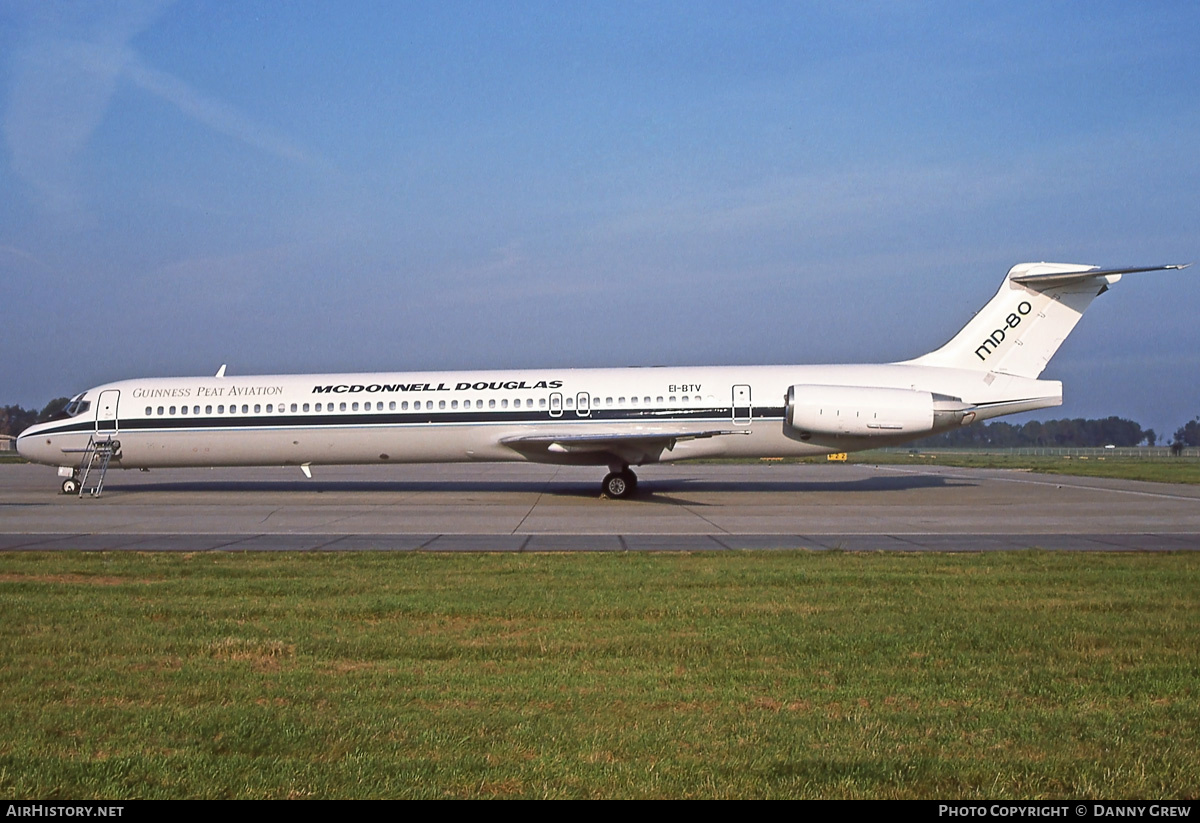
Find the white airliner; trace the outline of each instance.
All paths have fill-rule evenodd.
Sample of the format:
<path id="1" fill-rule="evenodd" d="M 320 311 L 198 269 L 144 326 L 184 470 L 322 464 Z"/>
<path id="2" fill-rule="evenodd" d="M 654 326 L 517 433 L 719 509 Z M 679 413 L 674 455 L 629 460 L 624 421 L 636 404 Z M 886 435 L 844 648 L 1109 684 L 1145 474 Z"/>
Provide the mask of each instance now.
<path id="1" fill-rule="evenodd" d="M 56 419 L 28 428 L 16 440 L 19 453 L 30 460 L 60 467 L 63 493 L 82 493 L 80 473 L 102 455 L 106 467 L 133 468 L 295 465 L 311 476 L 312 465 L 509 461 L 608 466 L 602 493 L 617 499 L 633 494 L 638 482 L 630 466 L 692 458 L 820 455 L 896 445 L 987 418 L 1061 405 L 1061 382 L 1037 379 L 1091 301 L 1127 273 L 1185 268 L 1181 265 L 1109 269 L 1076 264 L 1028 263 L 1012 267 L 994 298 L 944 346 L 919 358 L 890 364 L 633 368 L 248 376 L 225 376 L 225 366 L 210 377 L 132 379 L 95 387 L 75 396 Z"/>

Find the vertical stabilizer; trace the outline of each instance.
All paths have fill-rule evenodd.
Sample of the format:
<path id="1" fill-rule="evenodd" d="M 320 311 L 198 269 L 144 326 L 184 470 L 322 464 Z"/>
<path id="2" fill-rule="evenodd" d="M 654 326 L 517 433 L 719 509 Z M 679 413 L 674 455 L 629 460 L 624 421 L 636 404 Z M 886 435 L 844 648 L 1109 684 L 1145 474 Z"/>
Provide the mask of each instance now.
<path id="1" fill-rule="evenodd" d="M 1102 270 L 1098 267 L 1079 264 L 1023 263 L 1011 268 L 998 292 L 953 339 L 937 350 L 908 362 L 912 364 L 997 372 L 1022 377 L 1037 378 L 1095 297 L 1120 280 L 1122 274 L 1185 267 L 1178 265 Z"/>

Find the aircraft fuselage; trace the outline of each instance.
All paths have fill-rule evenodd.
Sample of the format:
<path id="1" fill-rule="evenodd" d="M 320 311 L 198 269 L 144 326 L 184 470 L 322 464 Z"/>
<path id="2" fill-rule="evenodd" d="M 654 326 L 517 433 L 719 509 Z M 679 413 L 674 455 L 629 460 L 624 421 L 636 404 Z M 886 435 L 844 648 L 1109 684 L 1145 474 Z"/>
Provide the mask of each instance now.
<path id="1" fill-rule="evenodd" d="M 849 365 L 845 366 L 670 367 L 413 373 L 381 373 L 136 379 L 98 386 L 76 399 L 90 406 L 85 414 L 32 427 L 20 436 L 19 449 L 26 458 L 54 465 L 69 465 L 94 434 L 120 438 L 120 457 L 113 464 L 123 468 L 535 460 L 542 462 L 605 465 L 619 462 L 606 450 L 532 449 L 513 445 L 553 437 L 682 435 L 721 430 L 725 435 L 682 440 L 652 453 L 639 455 L 630 464 L 704 457 L 797 456 L 839 452 L 904 442 L 931 432 L 883 430 L 870 434 L 795 431 L 786 421 L 789 387 L 809 385 L 907 389 L 959 398 L 976 409 L 971 420 L 1059 404 L 1060 383 L 961 370 L 903 365 Z"/>

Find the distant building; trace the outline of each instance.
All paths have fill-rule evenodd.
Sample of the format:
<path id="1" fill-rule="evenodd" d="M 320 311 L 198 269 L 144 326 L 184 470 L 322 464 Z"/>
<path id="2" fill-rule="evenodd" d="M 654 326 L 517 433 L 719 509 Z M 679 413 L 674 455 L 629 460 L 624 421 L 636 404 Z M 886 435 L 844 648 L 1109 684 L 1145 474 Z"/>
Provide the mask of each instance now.
<path id="1" fill-rule="evenodd" d="M 0 435 L 0 452 L 15 452 L 15 437 L 8 435 Z"/>

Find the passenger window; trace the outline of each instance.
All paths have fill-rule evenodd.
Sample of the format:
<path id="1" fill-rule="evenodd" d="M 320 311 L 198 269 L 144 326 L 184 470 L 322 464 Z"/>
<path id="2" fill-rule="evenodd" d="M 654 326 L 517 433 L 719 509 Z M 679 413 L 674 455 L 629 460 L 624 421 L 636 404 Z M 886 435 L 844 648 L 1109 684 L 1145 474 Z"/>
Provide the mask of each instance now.
<path id="1" fill-rule="evenodd" d="M 212 406 L 208 404 L 205 408 L 205 414 L 207 415 L 211 415 L 212 413 Z"/>
<path id="2" fill-rule="evenodd" d="M 659 405 L 663 403 L 663 397 L 661 396 L 657 396 L 656 401 Z"/>
<path id="3" fill-rule="evenodd" d="M 396 410 L 396 403 L 394 400 L 389 402 L 389 410 L 394 411 Z"/>
<path id="4" fill-rule="evenodd" d="M 513 404 L 514 408 L 520 408 L 521 406 L 521 401 L 518 397 L 517 399 L 514 399 Z"/>
<path id="5" fill-rule="evenodd" d="M 188 414 L 188 407 L 186 406 L 181 406 L 180 408 L 180 412 L 183 416 L 184 415 Z"/>
<path id="6" fill-rule="evenodd" d="M 490 409 L 491 408 L 495 408 L 496 407 L 496 403 L 495 399 L 490 399 L 488 404 Z"/>
<path id="7" fill-rule="evenodd" d="M 273 404 L 267 404 L 266 407 L 266 412 L 268 413 L 272 413 L 273 411 Z"/>
<path id="8" fill-rule="evenodd" d="M 346 404 L 344 401 L 339 404 L 339 407 L 340 411 L 346 411 Z"/>
<path id="9" fill-rule="evenodd" d="M 254 413 L 257 414 L 261 412 L 261 408 L 260 404 L 255 404 L 254 407 Z"/>
<path id="10" fill-rule="evenodd" d="M 409 405 L 408 401 L 403 401 L 401 405 L 402 410 L 408 410 L 409 406 Z"/>
<path id="11" fill-rule="evenodd" d="M 173 416 L 176 412 L 176 408 L 175 406 L 171 406 L 170 408 L 169 406 L 169 414 Z"/>
<path id="12" fill-rule="evenodd" d="M 502 399 L 501 404 L 501 408 L 508 408 L 509 403 L 507 399 Z"/>
<path id="13" fill-rule="evenodd" d="M 151 416 L 152 414 L 152 407 L 146 407 L 145 411 L 145 415 L 147 416 Z"/>
<path id="14" fill-rule="evenodd" d="M 249 413 L 249 409 L 248 405 L 244 404 L 243 404 L 241 408 L 242 415 L 243 414 L 247 414 Z"/>
<path id="15" fill-rule="evenodd" d="M 573 408 L 573 398 L 567 398 L 565 402 L 566 408 Z"/>
<path id="16" fill-rule="evenodd" d="M 547 404 L 547 402 L 545 398 L 539 398 L 539 408 L 545 408 Z"/>
<path id="17" fill-rule="evenodd" d="M 633 405 L 637 405 L 638 401 L 638 399 L 635 395 L 630 398 L 630 404 Z"/>
<path id="18" fill-rule="evenodd" d="M 308 413 L 309 409 L 309 405 L 310 404 L 307 403 L 303 404 L 303 411 Z M 318 403 L 317 411 L 320 411 L 320 406 Z"/>
<path id="19" fill-rule="evenodd" d="M 610 406 L 614 405 L 613 404 L 613 398 L 611 397 L 606 397 L 605 401 L 605 405 Z"/>
<path id="20" fill-rule="evenodd" d="M 439 401 L 439 409 L 445 410 L 446 406 L 446 402 L 444 400 L 440 400 L 442 401 Z"/>
<path id="21" fill-rule="evenodd" d="M 478 399 L 475 404 L 477 409 L 482 409 L 483 407 L 483 401 L 482 399 Z"/>

